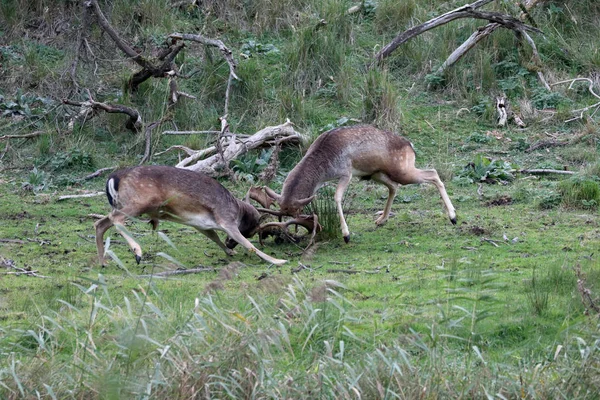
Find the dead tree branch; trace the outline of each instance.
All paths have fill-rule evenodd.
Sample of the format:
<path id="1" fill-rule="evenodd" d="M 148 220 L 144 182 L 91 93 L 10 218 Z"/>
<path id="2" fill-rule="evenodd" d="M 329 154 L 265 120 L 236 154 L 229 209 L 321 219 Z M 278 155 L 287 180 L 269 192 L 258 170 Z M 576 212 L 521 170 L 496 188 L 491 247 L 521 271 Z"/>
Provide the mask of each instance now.
<path id="1" fill-rule="evenodd" d="M 109 167 L 103 168 L 97 170 L 91 174 L 88 175 L 81 179 L 85 180 L 89 180 L 99 176 L 108 171 L 111 171 L 116 169 L 118 167 L 114 166 L 113 167 Z"/>
<path id="2" fill-rule="evenodd" d="M 36 131 L 31 133 L 22 135 L 6 135 L 0 136 L 0 141 L 2 141 L 12 139 L 26 139 L 39 136 L 46 133 L 48 133 L 44 131 Z"/>
<path id="3" fill-rule="evenodd" d="M 417 36 L 427 31 L 460 18 L 472 18 L 486 20 L 490 22 L 488 25 L 480 28 L 475 32 L 460 46 L 454 51 L 436 72 L 438 74 L 442 74 L 459 60 L 478 43 L 500 27 L 513 30 L 520 41 L 524 37 L 531 46 L 536 64 L 539 66 L 541 63 L 535 44 L 527 32 L 543 33 L 538 28 L 525 24 L 520 20 L 509 15 L 493 12 L 479 11 L 476 9 L 493 1 L 494 0 L 480 0 L 463 6 L 411 28 L 403 32 L 397 36 L 388 44 L 381 49 L 374 57 L 379 64 L 401 45 L 412 38 Z M 538 76 L 546 88 L 550 89 L 542 73 L 538 71 Z"/>
<path id="4" fill-rule="evenodd" d="M 592 95 L 598 99 L 600 99 L 600 95 L 594 92 L 594 82 L 589 78 L 575 78 L 573 79 L 565 80 L 553 83 L 552 86 L 562 84 L 569 83 L 568 89 L 571 90 L 576 82 L 584 81 L 588 83 L 588 90 Z M 591 105 L 583 108 L 571 111 L 575 114 L 579 113 L 579 116 L 570 119 L 564 122 L 568 122 L 579 119 L 583 119 L 583 113 L 592 109 L 595 109 L 592 115 L 596 113 L 600 107 L 600 102 Z"/>
<path id="5" fill-rule="evenodd" d="M 212 146 L 206 149 L 200 150 L 177 164 L 177 167 L 189 169 L 201 172 L 211 176 L 222 176 L 230 162 L 248 151 L 263 146 L 271 141 L 286 138 L 298 142 L 302 142 L 302 136 L 293 128 L 293 124 L 288 120 L 283 124 L 276 126 L 267 127 L 259 131 L 242 141 L 237 138 L 237 135 L 232 134 L 223 136 L 220 140 L 223 150 L 221 154 L 217 150 L 218 146 Z M 216 153 L 207 158 L 197 161 L 208 154 Z"/>
<path id="6" fill-rule="evenodd" d="M 135 133 L 138 133 L 143 125 L 141 117 L 137 110 L 123 105 L 103 103 L 94 101 L 88 91 L 90 99 L 84 102 L 79 102 L 66 99 L 62 100 L 63 104 L 81 107 L 80 108 L 80 112 L 67 124 L 70 132 L 74 129 L 75 121 L 84 121 L 94 116 L 100 110 L 110 113 L 122 113 L 130 116 L 125 125 L 127 129 Z"/>
<path id="7" fill-rule="evenodd" d="M 200 268 L 181 269 L 161 272 L 159 273 L 143 275 L 139 275 L 138 277 L 165 277 L 179 275 L 183 275 L 199 273 L 204 272 L 215 272 L 219 271 L 215 268 L 209 267 L 198 267 Z"/>
<path id="8" fill-rule="evenodd" d="M 208 46 L 216 47 L 219 49 L 228 65 L 230 71 L 227 84 L 225 95 L 224 115 L 228 114 L 229 101 L 232 83 L 234 79 L 239 81 L 239 77 L 235 73 L 236 64 L 233 58 L 231 50 L 225 46 L 223 42 L 217 39 L 207 38 L 198 34 L 191 34 L 173 33 L 168 37 L 175 41 L 180 40 L 184 40 L 193 41 Z"/>
<path id="9" fill-rule="evenodd" d="M 108 34 L 119 49 L 130 59 L 143 68 L 130 78 L 128 86 L 131 92 L 136 92 L 139 85 L 143 82 L 151 77 L 165 77 L 168 72 L 176 69 L 173 62 L 178 53 L 184 48 L 184 43 L 178 44 L 174 42 L 166 48 L 161 50 L 155 60 L 150 60 L 134 50 L 117 32 L 111 25 L 103 13 L 99 5 L 97 0 L 89 0 L 84 3 L 87 7 L 92 9 L 101 28 Z"/>
<path id="10" fill-rule="evenodd" d="M 495 0 L 478 0 L 471 4 L 465 5 L 442 15 L 434 18 L 422 24 L 413 27 L 396 36 L 393 40 L 379 51 L 375 57 L 379 64 L 401 45 L 412 38 L 437 27 L 459 18 L 464 18 L 468 16 L 464 14 L 465 11 L 474 10 Z"/>
<path id="11" fill-rule="evenodd" d="M 488 36 L 502 26 L 498 23 L 491 23 L 483 27 L 478 28 L 467 40 L 456 49 L 453 52 L 436 72 L 437 75 L 443 75 L 446 70 L 451 67 L 457 62 L 469 51 L 482 40 Z"/>
<path id="12" fill-rule="evenodd" d="M 100 196 L 105 195 L 105 192 L 97 192 L 93 193 L 90 193 L 78 195 L 65 195 L 61 196 L 56 200 L 58 201 L 67 200 L 65 199 L 83 198 L 87 198 Z"/>

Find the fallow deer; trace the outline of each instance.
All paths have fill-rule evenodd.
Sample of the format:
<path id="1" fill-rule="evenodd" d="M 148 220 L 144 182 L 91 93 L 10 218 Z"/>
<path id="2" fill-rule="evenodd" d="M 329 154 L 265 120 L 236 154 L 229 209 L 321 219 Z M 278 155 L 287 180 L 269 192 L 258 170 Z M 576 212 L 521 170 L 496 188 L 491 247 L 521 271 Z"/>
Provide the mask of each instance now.
<path id="1" fill-rule="evenodd" d="M 353 176 L 376 181 L 386 186 L 389 190 L 387 202 L 381 215 L 376 221 L 376 225 L 382 225 L 388 219 L 391 207 L 399 185 L 430 183 L 437 187 L 452 223 L 456 225 L 456 212 L 435 169 L 420 170 L 415 167 L 415 152 L 411 143 L 405 138 L 391 132 L 381 130 L 369 125 L 360 125 L 333 129 L 320 135 L 310 147 L 303 158 L 288 175 L 283 184 L 281 196 L 266 186 L 264 190 L 279 204 L 281 213 L 286 215 L 297 216 L 307 204 L 311 202 L 317 190 L 326 182 L 335 180 L 339 181 L 334 197 L 339 215 L 344 239 L 347 243 L 350 238 L 350 233 L 342 211 L 342 198 Z"/>
<path id="2" fill-rule="evenodd" d="M 230 256 L 234 253 L 232 249 L 238 243 L 267 262 L 278 265 L 284 264 L 286 260 L 276 259 L 257 249 L 247 238 L 252 236 L 258 231 L 260 214 L 250 203 L 236 199 L 228 190 L 215 180 L 203 174 L 189 170 L 166 166 L 138 166 L 117 171 L 109 175 L 106 186 L 106 194 L 113 209 L 108 215 L 95 223 L 97 249 L 100 263 L 104 264 L 104 248 L 103 235 L 114 224 L 119 233 L 123 236 L 135 254 L 136 262 L 140 262 L 142 254 L 141 248 L 124 228 L 125 219 L 147 214 L 154 229 L 158 228 L 159 220 L 167 220 L 191 226 L 195 228 L 217 244 Z M 216 231 L 224 231 L 228 236 L 227 247 L 220 239 Z"/>

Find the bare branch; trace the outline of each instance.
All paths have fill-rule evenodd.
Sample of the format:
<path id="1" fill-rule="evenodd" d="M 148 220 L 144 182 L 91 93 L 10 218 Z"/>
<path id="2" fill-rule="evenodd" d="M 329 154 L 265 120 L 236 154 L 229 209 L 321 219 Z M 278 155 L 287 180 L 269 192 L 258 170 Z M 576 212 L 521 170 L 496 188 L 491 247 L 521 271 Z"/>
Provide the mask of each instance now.
<path id="1" fill-rule="evenodd" d="M 58 201 L 67 200 L 65 199 L 82 198 L 87 198 L 100 196 L 105 195 L 105 192 L 94 192 L 96 193 L 92 193 L 77 195 L 65 195 L 61 196 L 56 200 Z"/>
<path id="2" fill-rule="evenodd" d="M 89 180 L 99 176 L 108 171 L 111 171 L 117 168 L 118 167 L 114 166 L 112 167 L 108 167 L 99 169 L 95 171 L 95 172 L 84 177 L 83 180 Z"/>
<path id="3" fill-rule="evenodd" d="M 403 32 L 397 36 L 392 41 L 376 54 L 375 58 L 380 63 L 401 45 L 410 39 L 432 29 L 457 19 L 462 18 L 474 18 L 487 20 L 493 23 L 497 23 L 506 28 L 523 31 L 529 31 L 541 33 L 539 29 L 525 24 L 517 19 L 511 16 L 494 12 L 488 12 L 476 11 L 476 9 L 494 0 L 480 0 L 463 6 L 411 28 Z"/>
<path id="4" fill-rule="evenodd" d="M 25 139 L 39 136 L 44 134 L 48 132 L 42 131 L 36 131 L 31 133 L 22 135 L 6 135 L 0 136 L 0 141 L 2 141 L 12 139 Z"/>
<path id="5" fill-rule="evenodd" d="M 236 139 L 236 135 L 231 135 L 229 140 L 225 145 L 221 155 L 219 152 L 207 158 L 197 162 L 196 161 L 208 153 L 216 150 L 217 146 L 202 150 L 180 162 L 175 166 L 202 172 L 211 176 L 222 176 L 230 161 L 236 158 L 250 150 L 263 146 L 266 142 L 289 136 L 299 143 L 302 139 L 301 135 L 293 128 L 293 124 L 289 120 L 285 123 L 277 126 L 267 127 L 261 130 L 240 143 Z"/>

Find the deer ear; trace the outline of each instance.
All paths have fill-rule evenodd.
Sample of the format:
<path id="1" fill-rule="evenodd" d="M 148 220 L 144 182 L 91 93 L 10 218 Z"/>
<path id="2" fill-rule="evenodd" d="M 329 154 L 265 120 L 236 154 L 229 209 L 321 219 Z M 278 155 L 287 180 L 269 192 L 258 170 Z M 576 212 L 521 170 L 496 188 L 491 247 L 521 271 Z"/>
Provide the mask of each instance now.
<path id="1" fill-rule="evenodd" d="M 266 186 L 263 187 L 267 195 L 277 202 L 280 203 L 281 201 L 281 195 L 278 194 L 268 187 Z"/>
<path id="2" fill-rule="evenodd" d="M 315 195 L 314 195 L 307 198 L 299 200 L 296 203 L 295 201 L 295 206 L 297 206 L 299 208 L 301 208 L 305 206 L 312 201 L 315 197 Z"/>

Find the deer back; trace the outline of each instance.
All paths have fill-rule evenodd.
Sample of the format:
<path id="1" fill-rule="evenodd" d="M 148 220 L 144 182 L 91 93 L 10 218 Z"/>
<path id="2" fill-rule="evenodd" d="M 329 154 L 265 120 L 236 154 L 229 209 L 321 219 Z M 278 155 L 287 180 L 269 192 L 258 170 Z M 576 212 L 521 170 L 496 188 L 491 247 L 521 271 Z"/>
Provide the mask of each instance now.
<path id="1" fill-rule="evenodd" d="M 415 152 L 411 144 L 406 138 L 390 132 L 381 130 L 369 125 L 360 125 L 356 126 L 336 128 L 320 135 L 311 146 L 303 158 L 289 174 L 284 183 L 282 191 L 280 204 L 284 205 L 292 203 L 296 200 L 311 197 L 323 183 L 349 174 L 367 179 L 372 175 L 378 172 L 383 172 L 389 175 L 398 175 L 398 171 L 404 165 L 414 165 Z"/>
<path id="2" fill-rule="evenodd" d="M 165 166 L 140 166 L 117 171 L 109 176 L 106 188 L 108 199 L 113 208 L 120 210 L 125 210 L 130 215 L 134 216 L 146 214 L 153 218 L 170 220 L 186 224 L 191 221 L 205 220 L 206 229 L 218 229 L 224 224 L 235 223 L 236 227 L 242 220 L 247 229 L 254 223 L 258 226 L 258 212 L 237 199 L 225 188 L 215 180 L 203 174 L 188 170 Z"/>

